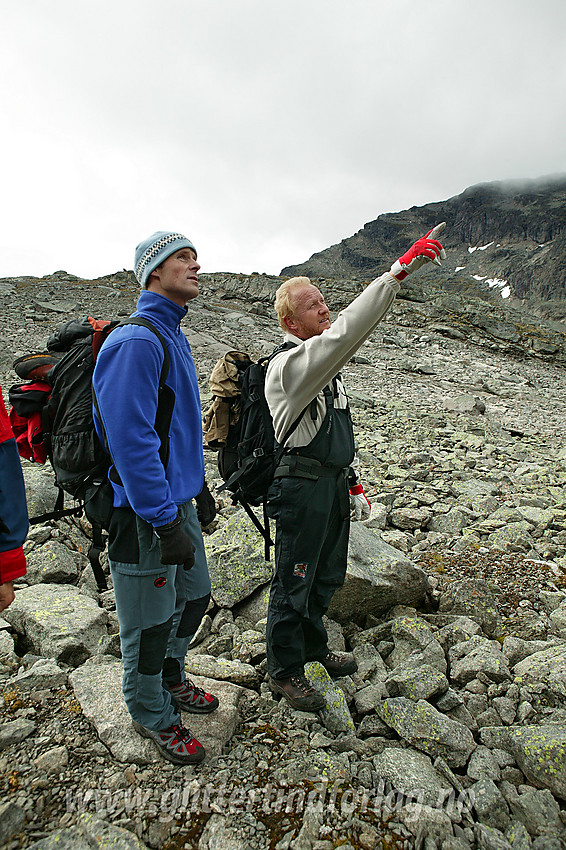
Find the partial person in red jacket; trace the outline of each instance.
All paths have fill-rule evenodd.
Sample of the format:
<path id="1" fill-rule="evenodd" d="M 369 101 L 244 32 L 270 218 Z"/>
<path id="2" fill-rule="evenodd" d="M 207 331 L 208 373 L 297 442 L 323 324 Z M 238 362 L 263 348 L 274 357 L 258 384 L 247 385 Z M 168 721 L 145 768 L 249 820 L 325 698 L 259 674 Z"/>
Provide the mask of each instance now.
<path id="1" fill-rule="evenodd" d="M 29 526 L 24 483 L 19 454 L 0 389 L 0 612 L 8 607 L 14 600 L 13 581 L 26 573 L 26 561 L 22 546 L 25 540 Z"/>

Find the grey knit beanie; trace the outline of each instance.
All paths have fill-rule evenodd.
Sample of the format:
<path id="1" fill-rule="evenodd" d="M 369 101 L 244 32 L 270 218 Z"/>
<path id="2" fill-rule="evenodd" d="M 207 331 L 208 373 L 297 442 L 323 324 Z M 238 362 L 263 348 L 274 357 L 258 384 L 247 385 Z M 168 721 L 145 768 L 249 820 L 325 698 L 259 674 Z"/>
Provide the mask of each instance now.
<path id="1" fill-rule="evenodd" d="M 146 287 L 148 278 L 152 271 L 171 255 L 182 248 L 191 248 L 196 254 L 196 250 L 190 239 L 179 233 L 163 231 L 158 231 L 138 244 L 135 251 L 134 272 L 142 288 Z"/>

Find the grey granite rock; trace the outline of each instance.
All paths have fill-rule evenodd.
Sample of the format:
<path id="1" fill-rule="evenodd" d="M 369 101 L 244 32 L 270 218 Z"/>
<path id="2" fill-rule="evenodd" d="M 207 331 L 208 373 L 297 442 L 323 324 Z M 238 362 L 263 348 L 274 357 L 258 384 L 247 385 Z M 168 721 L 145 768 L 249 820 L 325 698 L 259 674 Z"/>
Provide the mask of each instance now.
<path id="1" fill-rule="evenodd" d="M 15 686 L 21 691 L 27 691 L 39 689 L 59 687 L 67 682 L 68 672 L 60 667 L 53 659 L 39 659 L 28 669 L 16 675 L 13 681 Z"/>
<path id="2" fill-rule="evenodd" d="M 456 644 L 450 651 L 451 668 L 450 677 L 451 681 L 457 685 L 462 686 L 473 680 L 479 672 L 495 682 L 501 682 L 507 679 L 511 679 L 511 674 L 506 661 L 499 647 L 485 638 L 475 636 L 463 644 Z"/>
<path id="3" fill-rule="evenodd" d="M 0 846 L 5 846 L 16 835 L 22 831 L 25 825 L 26 819 L 25 811 L 19 806 L 11 801 L 0 802 Z"/>
<path id="4" fill-rule="evenodd" d="M 96 652 L 99 643 L 106 635 L 107 612 L 102 609 L 91 599 L 71 585 L 39 584 L 19 590 L 13 603 L 4 613 L 5 617 L 18 632 L 26 635 L 37 653 L 47 658 L 73 665 L 79 665 Z"/>
<path id="5" fill-rule="evenodd" d="M 0 751 L 5 749 L 24 740 L 36 731 L 36 724 L 32 721 L 23 718 L 19 718 L 14 720 L 5 722 L 0 725 Z"/>
<path id="6" fill-rule="evenodd" d="M 505 750 L 512 754 L 517 764 L 530 783 L 539 788 L 547 788 L 556 796 L 562 800 L 566 800 L 566 731 L 563 725 L 541 725 L 533 726 L 490 727 L 481 730 L 481 741 L 488 746 L 495 746 Z"/>
<path id="7" fill-rule="evenodd" d="M 56 540 L 50 540 L 27 555 L 27 566 L 26 579 L 29 584 L 48 583 L 72 584 L 78 577 L 79 573 L 77 561 L 77 557 L 65 546 Z"/>
<path id="8" fill-rule="evenodd" d="M 451 767 L 460 767 L 465 764 L 476 745 L 470 730 L 465 726 L 445 716 L 424 700 L 414 703 L 406 698 L 398 697 L 385 700 L 379 705 L 377 710 L 380 717 L 403 738 L 416 748 L 434 757 L 441 755 Z"/>
<path id="9" fill-rule="evenodd" d="M 77 668 L 68 678 L 84 713 L 95 726 L 101 741 L 107 746 L 118 761 L 139 764 L 159 762 L 161 758 L 152 742 L 140 737 L 134 730 L 122 696 L 122 663 L 113 658 L 100 656 Z M 233 734 L 238 718 L 237 707 L 242 694 L 242 688 L 226 682 L 219 682 L 195 676 L 195 683 L 218 696 L 220 705 L 216 711 L 208 715 L 190 715 L 190 729 L 203 745 L 210 758 L 218 754 Z"/>
<path id="10" fill-rule="evenodd" d="M 135 836 L 132 832 L 107 822 L 89 813 L 81 813 L 78 817 L 77 825 L 54 830 L 49 836 L 29 845 L 30 850 L 93 850 L 93 848 L 112 848 L 112 850 L 148 850 L 148 846 Z"/>
<path id="11" fill-rule="evenodd" d="M 513 674 L 517 683 L 528 685 L 540 683 L 544 685 L 544 690 L 561 701 L 566 700 L 566 645 L 557 645 L 532 654 L 516 664 L 513 669 Z"/>
<path id="12" fill-rule="evenodd" d="M 214 534 L 204 536 L 206 554 L 211 578 L 213 597 L 218 606 L 229 608 L 244 600 L 271 579 L 271 565 L 265 561 L 264 554 L 263 540 L 244 513 L 234 513 Z"/>
<path id="13" fill-rule="evenodd" d="M 474 800 L 474 809 L 480 822 L 490 827 L 504 832 L 509 824 L 509 810 L 505 799 L 492 779 L 488 778 L 481 778 L 471 786 L 470 791 Z"/>
<path id="14" fill-rule="evenodd" d="M 416 802 L 420 802 L 430 805 L 440 805 L 452 788 L 450 783 L 435 769 L 429 756 L 424 753 L 411 749 L 407 749 L 387 747 L 383 752 L 373 757 L 373 762 L 378 779 L 388 781 L 396 790 L 412 798 Z"/>
<path id="15" fill-rule="evenodd" d="M 484 632 L 489 636 L 493 636 L 497 631 L 499 623 L 499 617 L 491 591 L 485 582 L 477 579 L 468 579 L 452 583 L 447 591 L 441 596 L 439 610 L 443 612 L 470 616 L 480 624 Z"/>
<path id="16" fill-rule="evenodd" d="M 347 577 L 344 586 L 335 593 L 328 611 L 328 616 L 342 623 L 353 620 L 363 626 L 368 614 L 377 615 L 398 604 L 417 605 L 423 602 L 429 589 L 428 579 L 425 573 L 397 550 L 383 542 L 375 532 L 358 522 L 352 524 L 350 534 Z"/>

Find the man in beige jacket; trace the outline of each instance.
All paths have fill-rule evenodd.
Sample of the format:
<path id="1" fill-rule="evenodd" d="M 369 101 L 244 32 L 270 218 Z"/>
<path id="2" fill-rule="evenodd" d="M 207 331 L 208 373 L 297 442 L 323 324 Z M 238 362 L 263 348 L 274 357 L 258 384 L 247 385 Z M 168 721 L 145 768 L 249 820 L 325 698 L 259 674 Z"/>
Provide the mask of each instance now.
<path id="1" fill-rule="evenodd" d="M 324 697 L 310 685 L 303 672 L 306 661 L 320 661 L 332 676 L 341 676 L 356 672 L 354 657 L 329 651 L 323 619 L 335 591 L 343 585 L 346 571 L 350 516 L 348 470 L 354 456 L 354 439 L 348 399 L 339 371 L 370 335 L 390 307 L 399 289 L 399 282 L 424 263 L 446 257 L 437 237 L 445 227 L 443 222 L 418 241 L 384 274 L 372 282 L 331 324 L 329 310 L 320 291 L 305 277 L 293 278 L 278 287 L 275 304 L 284 339 L 291 346 L 274 356 L 267 369 L 265 394 L 273 419 L 276 439 L 280 441 L 299 416 L 301 420 L 285 443 L 286 451 L 267 496 L 268 515 L 276 520 L 275 569 L 270 595 L 267 626 L 267 661 L 271 691 L 282 694 L 296 709 L 316 711 L 325 705 Z"/>

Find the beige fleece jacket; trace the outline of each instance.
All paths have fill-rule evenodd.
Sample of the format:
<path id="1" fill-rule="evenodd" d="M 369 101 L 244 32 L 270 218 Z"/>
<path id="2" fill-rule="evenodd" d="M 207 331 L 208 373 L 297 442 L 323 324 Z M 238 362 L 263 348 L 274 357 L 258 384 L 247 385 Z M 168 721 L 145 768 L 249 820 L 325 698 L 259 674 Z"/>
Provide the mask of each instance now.
<path id="1" fill-rule="evenodd" d="M 310 410 L 306 412 L 297 428 L 285 444 L 290 447 L 306 446 L 318 432 L 326 411 L 323 390 L 332 380 L 370 335 L 392 304 L 399 289 L 399 282 L 387 271 L 374 281 L 341 312 L 331 326 L 321 334 L 304 341 L 290 333 L 284 333 L 284 340 L 296 343 L 295 347 L 276 356 L 269 365 L 266 377 L 265 394 L 273 419 L 276 438 L 279 442 L 301 411 L 317 396 L 317 419 L 312 421 Z M 337 407 L 346 407 L 347 399 L 343 384 L 339 381 L 338 386 L 339 397 L 334 401 Z"/>

